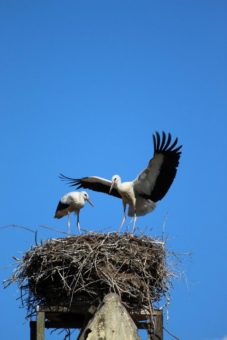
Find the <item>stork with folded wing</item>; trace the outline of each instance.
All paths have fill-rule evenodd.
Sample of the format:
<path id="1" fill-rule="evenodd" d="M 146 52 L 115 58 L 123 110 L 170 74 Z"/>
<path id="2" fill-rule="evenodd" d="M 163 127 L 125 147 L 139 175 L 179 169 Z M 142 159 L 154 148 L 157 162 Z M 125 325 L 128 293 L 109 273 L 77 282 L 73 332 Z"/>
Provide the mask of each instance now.
<path id="1" fill-rule="evenodd" d="M 92 206 L 94 206 L 88 195 L 86 191 L 76 192 L 75 190 L 74 192 L 70 192 L 61 197 L 61 198 L 57 206 L 56 211 L 54 217 L 59 219 L 60 218 L 67 215 L 68 217 L 68 232 L 69 236 L 71 234 L 70 221 L 70 213 L 74 211 L 77 217 L 77 226 L 79 234 L 80 232 L 80 223 L 79 219 L 80 211 L 84 206 L 87 200 Z"/>

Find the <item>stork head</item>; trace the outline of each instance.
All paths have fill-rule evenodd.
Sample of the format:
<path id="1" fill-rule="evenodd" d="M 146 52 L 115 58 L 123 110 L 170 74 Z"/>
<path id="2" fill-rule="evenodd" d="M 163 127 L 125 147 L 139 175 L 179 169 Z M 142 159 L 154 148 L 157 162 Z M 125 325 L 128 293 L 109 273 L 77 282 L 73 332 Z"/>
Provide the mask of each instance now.
<path id="1" fill-rule="evenodd" d="M 111 186 L 109 192 L 110 194 L 113 188 L 117 188 L 118 184 L 122 183 L 121 182 L 121 177 L 119 175 L 115 175 L 112 177 L 112 181 Z"/>
<path id="2" fill-rule="evenodd" d="M 88 201 L 90 205 L 92 205 L 94 208 L 94 205 L 90 199 L 89 196 L 86 191 L 82 191 L 81 193 L 85 201 Z"/>

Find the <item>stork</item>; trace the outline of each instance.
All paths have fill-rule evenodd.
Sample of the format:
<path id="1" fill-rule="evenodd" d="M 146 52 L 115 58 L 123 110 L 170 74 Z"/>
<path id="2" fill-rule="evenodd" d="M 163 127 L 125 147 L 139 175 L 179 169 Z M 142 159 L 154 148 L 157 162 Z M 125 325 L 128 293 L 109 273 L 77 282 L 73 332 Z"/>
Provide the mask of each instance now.
<path id="1" fill-rule="evenodd" d="M 121 229 L 126 219 L 126 207 L 128 204 L 128 216 L 133 217 L 133 227 L 132 232 L 134 233 L 137 216 L 142 216 L 154 210 L 156 203 L 163 198 L 168 191 L 176 175 L 180 157 L 182 145 L 177 146 L 178 140 L 177 138 L 173 141 L 170 133 L 162 132 L 161 136 L 157 131 L 153 136 L 154 153 L 147 166 L 133 181 L 127 182 L 122 182 L 120 175 L 114 175 L 111 181 L 104 178 L 94 176 L 81 178 L 77 179 L 65 176 L 60 173 L 60 178 L 69 182 L 73 186 L 77 188 L 87 188 L 96 191 L 103 192 L 122 199 L 123 205 L 123 218 L 119 229 Z"/>
<path id="2" fill-rule="evenodd" d="M 88 195 L 86 191 L 76 192 L 75 190 L 74 192 L 70 192 L 64 195 L 60 200 L 58 204 L 56 210 L 55 215 L 54 217 L 59 219 L 66 215 L 68 215 L 68 234 L 72 233 L 71 232 L 70 227 L 70 213 L 74 211 L 77 216 L 77 227 L 80 234 L 80 226 L 79 217 L 80 211 L 84 206 L 86 201 L 87 201 L 93 206 L 94 206 Z"/>

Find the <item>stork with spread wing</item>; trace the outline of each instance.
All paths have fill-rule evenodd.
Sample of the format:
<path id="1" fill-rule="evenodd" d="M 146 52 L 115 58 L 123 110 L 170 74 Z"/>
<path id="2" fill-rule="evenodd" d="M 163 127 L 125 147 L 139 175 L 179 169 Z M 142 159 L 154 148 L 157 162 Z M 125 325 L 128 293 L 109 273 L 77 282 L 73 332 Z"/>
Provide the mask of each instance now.
<path id="1" fill-rule="evenodd" d="M 167 134 L 163 132 L 161 136 L 157 131 L 153 136 L 154 153 L 153 157 L 149 162 L 147 167 L 139 174 L 137 178 L 129 182 L 122 182 L 120 175 L 114 175 L 111 181 L 104 178 L 93 176 L 76 179 L 65 176 L 61 174 L 60 178 L 69 182 L 73 186 L 77 188 L 87 188 L 96 191 L 102 192 L 122 199 L 124 213 L 120 228 L 122 227 L 126 219 L 126 207 L 128 203 L 128 216 L 133 216 L 133 231 L 134 233 L 137 216 L 142 216 L 152 211 L 155 207 L 157 202 L 163 198 L 168 191 L 176 175 L 180 157 L 182 145 L 178 145 L 178 140 L 177 138 L 173 141 L 170 133 Z"/>

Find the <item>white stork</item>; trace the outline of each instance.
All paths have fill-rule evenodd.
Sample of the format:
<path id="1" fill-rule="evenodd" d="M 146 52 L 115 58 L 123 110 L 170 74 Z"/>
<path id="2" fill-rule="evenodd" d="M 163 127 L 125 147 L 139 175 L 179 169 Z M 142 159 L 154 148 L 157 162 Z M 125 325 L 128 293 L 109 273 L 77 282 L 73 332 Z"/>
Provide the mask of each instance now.
<path id="1" fill-rule="evenodd" d="M 142 216 L 152 211 L 156 207 L 156 202 L 162 199 L 168 191 L 175 177 L 180 158 L 182 145 L 177 146 L 178 141 L 177 137 L 173 142 L 170 132 L 167 136 L 163 131 L 162 136 L 157 132 L 153 136 L 154 153 L 153 157 L 149 162 L 147 167 L 139 174 L 137 178 L 130 182 L 121 182 L 121 177 L 118 175 L 114 175 L 111 181 L 103 178 L 94 176 L 77 179 L 71 178 L 60 174 L 60 178 L 69 182 L 73 186 L 80 188 L 87 188 L 96 191 L 103 192 L 122 199 L 124 212 L 120 230 L 126 219 L 126 205 L 129 204 L 128 215 L 133 217 L 133 232 L 134 234 L 136 220 L 137 216 Z"/>
<path id="2" fill-rule="evenodd" d="M 68 215 L 68 234 L 70 234 L 70 214 L 71 212 L 75 212 L 77 216 L 77 227 L 80 234 L 80 226 L 79 217 L 80 211 L 84 206 L 86 201 L 87 201 L 93 206 L 94 206 L 88 195 L 86 191 L 77 192 L 73 191 L 75 192 L 70 192 L 64 195 L 60 200 L 57 207 L 54 217 L 59 219 L 66 215 Z"/>

